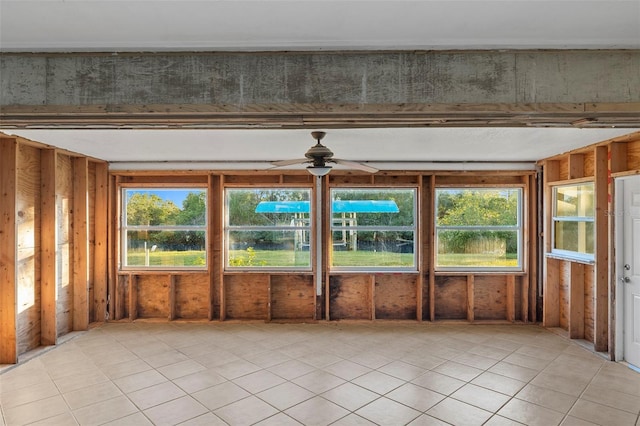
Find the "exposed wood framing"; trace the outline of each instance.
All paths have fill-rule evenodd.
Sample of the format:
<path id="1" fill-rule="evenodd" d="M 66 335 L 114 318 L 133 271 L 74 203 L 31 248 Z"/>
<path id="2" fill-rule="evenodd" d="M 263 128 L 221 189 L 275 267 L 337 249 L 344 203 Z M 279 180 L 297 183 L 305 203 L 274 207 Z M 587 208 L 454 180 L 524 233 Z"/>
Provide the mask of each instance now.
<path id="1" fill-rule="evenodd" d="M 584 296 L 585 292 L 584 286 L 585 282 L 585 265 L 575 262 L 571 262 L 571 269 L 569 303 L 569 337 L 573 339 L 584 339 L 585 324 L 584 322 L 585 304 L 585 300 Z"/>
<path id="2" fill-rule="evenodd" d="M 516 314 L 515 310 L 516 306 L 515 293 L 515 275 L 508 275 L 506 278 L 506 320 L 510 322 L 514 322 L 516 318 Z"/>
<path id="3" fill-rule="evenodd" d="M 17 312 L 16 308 L 17 296 L 17 234 L 16 217 L 17 195 L 17 156 L 18 148 L 17 141 L 13 138 L 0 137 L 0 364 L 9 364 L 16 363 L 18 358 L 17 339 Z"/>
<path id="4" fill-rule="evenodd" d="M 93 297 L 94 320 L 101 322 L 106 320 L 106 308 L 108 281 L 108 223 L 109 219 L 108 212 L 108 165 L 105 163 L 96 163 L 95 168 L 96 172 L 94 218 L 95 227 L 94 232 L 94 254 L 93 277 L 93 284 L 94 288 Z"/>
<path id="5" fill-rule="evenodd" d="M 55 149 L 43 149 L 41 153 L 41 233 L 41 341 L 42 345 L 55 345 L 57 341 L 57 315 L 56 311 L 58 270 L 57 263 L 57 237 L 58 233 L 56 200 L 57 164 L 58 155 Z"/>
<path id="6" fill-rule="evenodd" d="M 595 295 L 596 299 L 594 337 L 594 350 L 603 352 L 608 350 L 609 320 L 609 249 L 608 245 L 609 237 L 609 196 L 608 147 L 599 145 L 595 150 L 595 266 Z"/>
<path id="7" fill-rule="evenodd" d="M 467 275 L 467 281 L 466 279 L 467 289 L 467 321 L 473 322 L 475 318 L 475 275 Z"/>
<path id="8" fill-rule="evenodd" d="M 168 318 L 170 321 L 177 319 L 176 310 L 176 286 L 177 276 L 170 273 L 169 278 L 168 293 L 169 313 Z"/>
<path id="9" fill-rule="evenodd" d="M 88 298 L 89 292 L 89 205 L 88 194 L 89 180 L 88 159 L 84 157 L 75 157 L 73 161 L 73 263 L 73 330 L 87 330 L 89 322 L 89 302 Z"/>

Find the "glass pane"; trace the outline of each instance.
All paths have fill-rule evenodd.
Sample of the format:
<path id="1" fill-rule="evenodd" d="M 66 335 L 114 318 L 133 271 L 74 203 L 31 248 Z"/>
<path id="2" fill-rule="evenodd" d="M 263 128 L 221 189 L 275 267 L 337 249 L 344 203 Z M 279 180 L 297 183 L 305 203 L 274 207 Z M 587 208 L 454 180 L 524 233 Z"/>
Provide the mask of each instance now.
<path id="1" fill-rule="evenodd" d="M 233 267 L 310 267 L 309 231 L 304 230 L 296 231 L 228 231 L 228 254 L 227 265 Z"/>
<path id="2" fill-rule="evenodd" d="M 126 210 L 126 224 L 130 226 L 151 225 L 151 226 L 166 225 L 206 226 L 206 191 L 202 189 L 185 188 L 155 189 L 124 189 L 124 195 Z"/>
<path id="3" fill-rule="evenodd" d="M 206 267 L 206 250 L 205 231 L 126 231 L 126 254 L 125 261 L 127 266 L 172 267 Z"/>
<path id="4" fill-rule="evenodd" d="M 437 252 L 436 267 L 487 267 L 491 268 L 512 267 L 519 267 L 518 250 L 518 231 L 477 231 L 455 230 L 438 230 L 437 235 Z"/>
<path id="5" fill-rule="evenodd" d="M 414 267 L 414 233 L 410 232 L 376 231 L 377 232 L 340 230 L 332 232 L 333 254 L 331 267 L 370 267 L 374 268 L 385 267 Z"/>
<path id="6" fill-rule="evenodd" d="M 556 187 L 554 192 L 555 196 L 555 216 L 560 217 L 594 217 L 594 186 L 591 182 L 586 184 Z"/>
<path id="7" fill-rule="evenodd" d="M 310 214 L 310 197 L 311 191 L 307 189 L 288 189 L 228 189 L 226 193 L 227 197 L 227 222 L 229 226 L 310 226 L 309 220 Z"/>
<path id="8" fill-rule="evenodd" d="M 333 189 L 331 193 L 332 197 L 332 226 L 339 226 L 414 226 L 414 208 L 415 190 L 411 189 Z"/>
<path id="9" fill-rule="evenodd" d="M 564 250 L 587 254 L 594 254 L 594 222 L 570 221 L 555 221 L 555 249 Z"/>
<path id="10" fill-rule="evenodd" d="M 521 189 L 516 188 L 512 189 L 501 188 L 489 189 L 470 189 L 453 188 L 449 189 L 436 189 L 436 226 L 518 226 L 518 204 L 520 197 Z"/>

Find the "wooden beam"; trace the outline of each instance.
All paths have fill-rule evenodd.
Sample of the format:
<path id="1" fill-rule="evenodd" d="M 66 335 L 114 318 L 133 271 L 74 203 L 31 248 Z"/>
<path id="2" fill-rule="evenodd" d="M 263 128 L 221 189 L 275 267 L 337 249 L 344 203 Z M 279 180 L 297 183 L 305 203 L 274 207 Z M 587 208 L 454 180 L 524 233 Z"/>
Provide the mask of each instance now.
<path id="1" fill-rule="evenodd" d="M 595 275 L 595 302 L 594 347 L 595 351 L 604 352 L 608 350 L 609 324 L 609 220 L 609 194 L 608 147 L 599 145 L 595 150 Z"/>
<path id="2" fill-rule="evenodd" d="M 207 207 L 208 217 L 207 225 L 209 230 L 208 247 L 208 255 L 207 264 L 209 268 L 209 290 L 208 313 L 208 320 L 221 319 L 219 312 L 217 319 L 215 315 L 216 301 L 219 301 L 219 305 L 222 309 L 222 292 L 216 292 L 216 288 L 222 288 L 223 255 L 222 248 L 223 241 L 222 234 L 222 230 L 224 226 L 222 222 L 222 206 L 224 205 L 221 184 L 222 177 L 209 174 L 208 179 Z"/>
<path id="3" fill-rule="evenodd" d="M 14 364 L 18 362 L 17 321 L 17 238 L 17 224 L 16 219 L 17 197 L 17 162 L 18 144 L 15 138 L 0 137 L 0 364 Z"/>
<path id="4" fill-rule="evenodd" d="M 369 278 L 369 292 L 370 302 L 371 320 L 375 320 L 376 318 L 376 313 L 375 292 L 375 282 L 376 284 L 375 274 L 371 274 Z"/>
<path id="5" fill-rule="evenodd" d="M 129 287 L 129 320 L 133 321 L 138 318 L 138 313 L 137 309 L 138 303 L 138 283 L 137 276 L 132 274 L 127 275 Z M 121 317 L 124 315 L 119 315 L 117 316 Z"/>
<path id="6" fill-rule="evenodd" d="M 569 323 L 568 327 L 569 337 L 572 339 L 583 339 L 584 337 L 585 326 L 584 322 L 585 302 L 584 283 L 585 285 L 585 270 L 584 265 L 576 262 L 571 262 L 571 272 L 569 292 Z"/>
<path id="7" fill-rule="evenodd" d="M 559 266 L 560 260 L 548 258 L 546 259 L 545 288 L 543 303 L 543 327 L 558 327 L 560 324 L 560 304 L 559 285 L 560 273 Z"/>
<path id="8" fill-rule="evenodd" d="M 101 322 L 106 321 L 106 309 L 108 285 L 108 177 L 108 165 L 105 163 L 95 163 L 95 185 L 94 224 L 94 257 L 93 274 L 94 298 L 93 302 L 95 315 L 94 320 Z"/>
<path id="9" fill-rule="evenodd" d="M 58 153 L 52 149 L 42 149 L 41 154 L 41 251 L 40 255 L 41 263 L 41 345 L 55 345 L 57 341 L 57 283 L 58 279 L 57 254 L 57 233 L 58 235 L 56 196 L 57 164 Z"/>
<path id="10" fill-rule="evenodd" d="M 585 158 L 584 154 L 568 154 L 568 179 L 578 179 L 584 177 L 584 158 Z"/>
<path id="11" fill-rule="evenodd" d="M 628 142 L 613 142 L 610 146 L 609 165 L 609 169 L 611 173 L 615 173 L 628 170 Z"/>
<path id="12" fill-rule="evenodd" d="M 427 209 L 428 214 L 427 219 L 425 232 L 426 238 L 426 242 L 422 245 L 428 244 L 430 248 L 428 259 L 429 264 L 428 267 L 429 275 L 428 279 L 429 291 L 429 317 L 431 322 L 435 321 L 435 258 L 437 249 L 435 246 L 435 221 L 434 213 L 435 209 L 434 205 L 435 201 L 435 175 L 431 175 L 430 178 L 429 191 L 431 203 Z"/>
<path id="13" fill-rule="evenodd" d="M 555 327 L 559 326 L 560 313 L 559 298 L 559 265 L 557 260 L 549 258 L 543 259 L 543 326 L 548 327 Z M 558 181 L 560 174 L 560 162 L 557 160 L 544 161 L 543 167 L 544 215 L 544 226 L 543 235 L 544 253 L 550 253 L 552 249 L 552 213 L 553 193 L 549 182 Z"/>
<path id="14" fill-rule="evenodd" d="M 169 277 L 168 290 L 168 294 L 169 312 L 168 319 L 171 321 L 176 319 L 176 292 L 177 276 L 170 273 Z"/>
<path id="15" fill-rule="evenodd" d="M 467 319 L 469 322 L 473 322 L 475 318 L 475 305 L 474 307 L 475 301 L 474 295 L 475 283 L 475 276 L 470 273 L 467 277 Z"/>
<path id="16" fill-rule="evenodd" d="M 515 321 L 515 275 L 507 275 L 506 280 L 506 317 L 507 321 L 511 322 Z"/>
<path id="17" fill-rule="evenodd" d="M 108 270 L 107 285 L 107 310 L 106 314 L 109 319 L 119 319 L 117 305 L 122 302 L 118 299 L 119 294 L 120 278 L 118 274 L 118 263 L 117 256 L 119 252 L 118 245 L 120 240 L 117 233 L 119 212 L 118 211 L 119 206 L 118 199 L 117 190 L 119 182 L 123 179 L 121 176 L 114 176 L 110 175 L 108 181 L 108 186 L 107 190 L 108 194 L 108 204 L 107 255 Z"/>
<path id="18" fill-rule="evenodd" d="M 527 266 L 527 277 L 522 282 L 522 319 L 526 324 L 528 321 L 537 322 L 537 301 L 538 279 L 538 265 L 544 260 L 538 259 L 539 241 L 539 232 L 537 220 L 540 207 L 537 202 L 538 198 L 538 181 L 536 175 L 529 176 L 528 196 L 528 205 L 525 216 L 525 221 L 528 225 L 528 244 L 527 242 L 529 262 Z"/>
<path id="19" fill-rule="evenodd" d="M 88 195 L 89 180 L 88 159 L 84 157 L 74 157 L 73 162 L 73 258 L 74 263 L 72 268 L 73 288 L 73 331 L 87 330 L 89 322 L 89 225 L 89 204 Z"/>

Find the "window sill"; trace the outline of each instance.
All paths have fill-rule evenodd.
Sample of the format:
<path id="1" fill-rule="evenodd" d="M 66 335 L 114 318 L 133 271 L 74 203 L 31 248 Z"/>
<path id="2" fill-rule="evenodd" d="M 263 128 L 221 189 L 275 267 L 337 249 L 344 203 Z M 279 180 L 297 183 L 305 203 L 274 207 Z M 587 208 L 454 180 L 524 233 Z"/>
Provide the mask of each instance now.
<path id="1" fill-rule="evenodd" d="M 583 257 L 566 255 L 554 253 L 545 253 L 545 257 L 549 259 L 553 259 L 558 260 L 567 261 L 589 265 L 594 265 L 596 260 Z"/>

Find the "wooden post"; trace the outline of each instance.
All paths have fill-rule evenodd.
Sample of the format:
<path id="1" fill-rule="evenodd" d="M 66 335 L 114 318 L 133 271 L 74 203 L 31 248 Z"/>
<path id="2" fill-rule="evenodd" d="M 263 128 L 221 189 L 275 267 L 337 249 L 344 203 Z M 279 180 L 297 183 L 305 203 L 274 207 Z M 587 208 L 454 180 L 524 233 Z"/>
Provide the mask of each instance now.
<path id="1" fill-rule="evenodd" d="M 128 273 L 129 295 L 129 318 L 132 322 L 138 317 L 137 306 L 138 287 L 137 276 Z"/>
<path id="2" fill-rule="evenodd" d="M 169 315 L 168 319 L 171 321 L 176 319 L 176 285 L 177 277 L 173 274 L 169 275 L 168 291 L 169 311 Z"/>
<path id="3" fill-rule="evenodd" d="M 74 237 L 73 244 L 73 259 L 74 263 L 72 272 L 73 282 L 73 330 L 78 331 L 88 329 L 89 319 L 89 306 L 88 302 L 89 284 L 89 216 L 88 193 L 88 159 L 84 157 L 75 157 L 73 161 L 73 233 Z"/>
<path id="4" fill-rule="evenodd" d="M 542 321 L 544 327 L 555 327 L 559 326 L 560 311 L 559 298 L 559 268 L 558 261 L 550 258 L 542 259 L 543 265 L 543 317 Z M 545 254 L 551 252 L 553 242 L 551 228 L 553 223 L 552 216 L 552 205 L 553 201 L 552 190 L 550 183 L 559 179 L 559 163 L 556 159 L 544 162 L 544 223 L 543 240 Z"/>
<path id="5" fill-rule="evenodd" d="M 370 277 L 369 288 L 370 304 L 371 316 L 371 320 L 375 320 L 376 318 L 376 313 L 375 292 L 375 282 L 376 284 L 375 274 L 371 274 Z"/>
<path id="6" fill-rule="evenodd" d="M 435 200 L 435 175 L 431 175 L 429 192 L 430 190 L 430 198 L 431 202 L 429 208 L 427 209 L 428 213 L 426 227 L 427 242 L 423 243 L 423 248 L 427 243 L 431 248 L 428 258 L 429 264 L 428 272 L 429 271 L 428 283 L 429 287 L 429 316 L 431 322 L 435 321 L 435 255 L 437 248 L 435 245 L 435 229 L 434 216 L 435 208 L 434 204 Z"/>
<path id="7" fill-rule="evenodd" d="M 508 275 L 506 278 L 506 316 L 507 321 L 511 322 L 515 321 L 515 275 Z"/>
<path id="8" fill-rule="evenodd" d="M 17 323 L 17 227 L 16 218 L 17 196 L 17 160 L 18 144 L 15 138 L 0 137 L 0 364 L 14 364 L 18 362 Z"/>
<path id="9" fill-rule="evenodd" d="M 604 352 L 608 350 L 609 324 L 608 318 L 609 314 L 609 216 L 609 205 L 608 158 L 608 147 L 599 145 L 595 150 L 595 268 L 595 297 L 594 340 L 594 350 Z"/>
<path id="10" fill-rule="evenodd" d="M 470 323 L 474 321 L 475 313 L 474 314 L 475 306 L 474 292 L 475 284 L 475 276 L 470 273 L 467 277 L 467 319 Z"/>
<path id="11" fill-rule="evenodd" d="M 584 288 L 585 280 L 585 270 L 584 265 L 576 262 L 571 262 L 571 272 L 569 293 L 569 323 L 568 328 L 569 334 L 569 338 L 574 339 L 584 339 L 584 322 L 585 300 Z"/>
<path id="12" fill-rule="evenodd" d="M 117 317 L 120 311 L 116 308 L 121 302 L 118 298 L 120 294 L 119 288 L 121 279 L 117 272 L 118 266 L 117 255 L 119 251 L 117 246 L 120 239 L 117 234 L 119 220 L 117 188 L 121 178 L 113 176 L 109 176 L 108 181 L 108 218 L 107 251 L 108 274 L 107 281 L 107 290 L 108 310 L 106 314 L 111 319 L 121 319 Z"/>
<path id="13" fill-rule="evenodd" d="M 107 214 L 108 206 L 108 167 L 106 163 L 95 163 L 95 185 L 94 226 L 94 261 L 93 270 L 94 302 L 93 300 L 95 316 L 93 320 L 101 322 L 106 320 L 107 283 L 108 269 L 108 218 Z"/>
<path id="14" fill-rule="evenodd" d="M 58 232 L 56 200 L 57 152 L 52 149 L 42 149 L 41 154 L 41 282 L 41 345 L 55 345 L 57 341 L 57 282 L 58 278 L 57 271 L 57 236 Z"/>

